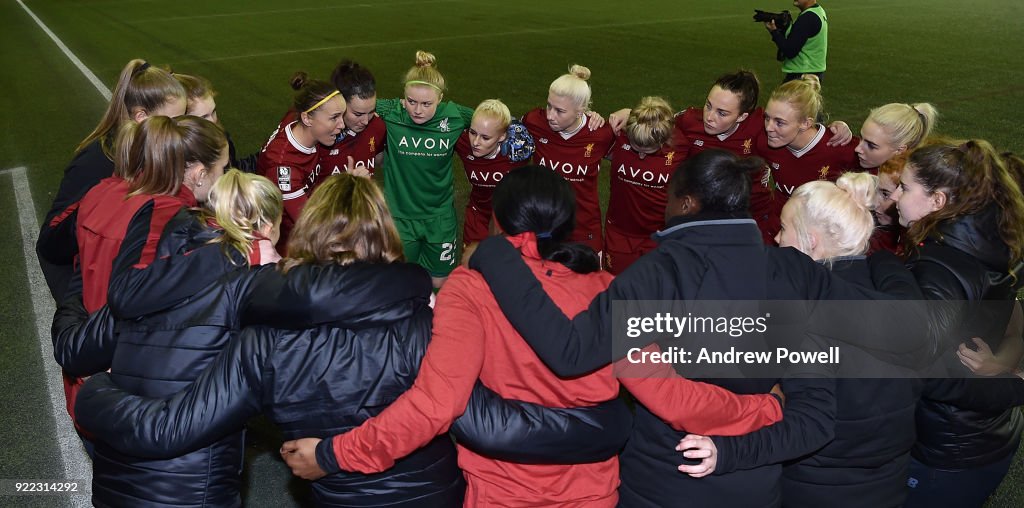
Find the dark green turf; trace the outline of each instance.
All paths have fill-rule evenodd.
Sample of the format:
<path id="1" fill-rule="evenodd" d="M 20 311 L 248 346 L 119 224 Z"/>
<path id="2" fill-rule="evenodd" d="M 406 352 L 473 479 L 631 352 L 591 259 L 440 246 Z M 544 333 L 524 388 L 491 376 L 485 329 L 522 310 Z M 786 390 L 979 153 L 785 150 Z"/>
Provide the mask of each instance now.
<path id="1" fill-rule="evenodd" d="M 742 66 L 759 72 L 764 86 L 762 102 L 781 77 L 767 33 L 748 18 L 752 9 L 793 9 L 788 2 L 757 0 L 722 2 L 713 0 L 620 2 L 615 0 L 414 2 L 406 0 L 294 1 L 54 1 L 27 3 L 110 88 L 124 63 L 137 56 L 211 79 L 220 92 L 218 113 L 243 153 L 258 150 L 290 102 L 287 80 L 295 69 L 326 78 L 338 59 L 350 56 L 371 68 L 377 75 L 381 97 L 395 97 L 416 49 L 432 50 L 449 81 L 449 98 L 473 106 L 484 98 L 499 97 L 517 114 L 543 104 L 548 84 L 571 63 L 585 64 L 593 70 L 594 108 L 603 113 L 633 104 L 643 95 L 663 95 L 677 108 L 701 103 L 715 76 Z M 940 132 L 986 138 L 1001 148 L 1024 152 L 1024 130 L 1017 119 L 1024 111 L 1024 2 L 941 0 L 822 0 L 830 16 L 830 58 L 825 83 L 825 100 L 832 118 L 846 119 L 856 131 L 870 108 L 888 102 L 932 101 L 940 110 Z M 0 169 L 27 165 L 38 213 L 45 211 L 75 144 L 93 128 L 105 105 L 91 85 L 14 2 L 0 4 L 0 58 L 4 135 L 0 144 Z M 0 231 L 12 239 L 0 249 L 8 261 L 0 270 L 0 282 L 9 296 L 0 310 L 3 428 L 12 441 L 0 455 L 0 477 L 24 474 L 56 474 L 52 429 L 32 323 L 12 193 L 8 177 L 0 177 Z M 264 431 L 261 447 L 249 459 L 250 504 L 287 504 L 275 496 L 256 496 L 256 489 L 283 489 L 288 483 L 273 456 L 275 437 Z M 991 506 L 1024 506 L 1020 460 Z M 466 181 L 461 172 L 456 176 L 458 207 L 465 202 Z"/>

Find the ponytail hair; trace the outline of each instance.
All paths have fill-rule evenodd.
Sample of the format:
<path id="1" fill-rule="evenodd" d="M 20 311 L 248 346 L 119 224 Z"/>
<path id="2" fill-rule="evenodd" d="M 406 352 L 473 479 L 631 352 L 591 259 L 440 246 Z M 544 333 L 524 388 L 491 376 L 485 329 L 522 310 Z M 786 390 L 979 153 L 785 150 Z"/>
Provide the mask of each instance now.
<path id="1" fill-rule="evenodd" d="M 279 263 L 281 271 L 285 273 L 297 266 L 304 264 L 332 264 L 347 265 L 358 261 L 372 263 L 389 263 L 403 260 L 402 243 L 381 190 L 371 179 L 353 176 L 348 173 L 341 173 L 328 178 L 315 190 L 303 209 L 290 235 L 287 248 L 288 256 Z"/>
<path id="2" fill-rule="evenodd" d="M 167 70 L 151 65 L 143 59 L 132 59 L 122 70 L 112 93 L 112 97 L 104 114 L 99 123 L 90 134 L 83 139 L 76 148 L 76 153 L 81 151 L 96 140 L 100 141 L 103 152 L 110 158 L 115 158 L 114 145 L 121 127 L 130 121 L 133 110 L 140 108 L 150 112 L 155 110 L 175 99 L 186 100 L 186 94 L 182 85 Z"/>
<path id="3" fill-rule="evenodd" d="M 513 170 L 506 175 L 495 189 L 493 197 L 493 209 L 495 218 L 503 231 L 510 235 L 532 232 L 536 234 L 538 251 L 542 258 L 562 264 L 577 273 L 590 273 L 600 269 L 598 257 L 593 250 L 582 244 L 564 243 L 575 227 L 575 197 L 567 181 L 543 166 L 527 165 Z"/>
<path id="4" fill-rule="evenodd" d="M 792 226 L 796 233 L 799 251 L 810 253 L 810 229 L 815 229 L 828 244 L 826 251 L 830 257 L 861 255 L 867 252 L 874 229 L 874 222 L 871 210 L 875 207 L 877 199 L 878 177 L 864 172 L 849 172 L 843 174 L 836 182 L 824 181 L 812 181 L 797 187 L 786 206 L 796 206 Z"/>
<path id="5" fill-rule="evenodd" d="M 436 56 L 426 51 L 418 50 L 415 56 L 415 65 L 406 72 L 403 85 L 404 87 L 415 86 L 427 86 L 436 90 L 440 97 L 446 90 L 445 78 L 436 67 Z"/>
<path id="6" fill-rule="evenodd" d="M 115 174 L 129 182 L 130 194 L 167 195 L 177 194 L 182 183 L 187 164 L 200 163 L 211 168 L 227 147 L 227 141 L 223 129 L 212 122 L 196 117 L 187 116 L 175 119 L 163 116 L 153 116 L 140 123 L 129 123 L 122 127 L 116 144 L 115 155 Z"/>
<path id="7" fill-rule="evenodd" d="M 930 145 L 919 148 L 910 155 L 908 163 L 914 166 L 916 179 L 930 195 L 940 191 L 947 194 L 946 205 L 910 225 L 907 236 L 908 246 L 912 249 L 935 232 L 940 225 L 955 218 L 979 212 L 991 203 L 999 207 L 999 234 L 1010 250 L 1012 267 L 1024 258 L 1024 199 L 1017 181 L 1006 167 L 1002 158 L 986 140 L 970 140 L 958 145 Z"/>
<path id="8" fill-rule="evenodd" d="M 800 114 L 801 119 L 806 118 L 819 119 L 824 109 L 824 102 L 820 93 L 821 85 L 818 76 L 811 74 L 804 74 L 801 79 L 784 83 L 774 90 L 769 100 L 788 103 Z"/>
<path id="9" fill-rule="evenodd" d="M 704 211 L 724 213 L 745 213 L 750 211 L 751 173 L 765 169 L 765 164 L 762 159 L 755 157 L 743 158 L 731 152 L 719 149 L 708 149 L 686 160 L 676 169 L 670 182 L 669 191 L 676 198 L 689 195 L 698 199 Z"/>
<path id="10" fill-rule="evenodd" d="M 908 150 L 915 148 L 931 134 L 938 117 L 938 113 L 935 107 L 928 103 L 907 104 L 899 103 L 890 103 L 871 110 L 865 121 L 872 121 L 888 133 L 891 137 L 892 144 L 896 146 L 906 146 Z"/>
<path id="11" fill-rule="evenodd" d="M 671 140 L 674 130 L 674 112 L 668 102 L 663 97 L 643 97 L 639 104 L 631 110 L 624 129 L 628 139 L 633 148 L 638 148 L 648 150 L 658 150 Z"/>
<path id="12" fill-rule="evenodd" d="M 590 109 L 591 101 L 591 88 L 588 81 L 591 76 L 591 72 L 589 68 L 576 64 L 571 65 L 567 74 L 563 74 L 552 82 L 549 88 L 549 92 L 557 96 L 570 98 L 578 108 L 585 111 Z"/>
<path id="13" fill-rule="evenodd" d="M 293 108 L 299 116 L 304 113 L 312 113 L 325 102 L 331 95 L 339 93 L 333 84 L 319 80 L 310 80 L 305 72 L 299 70 L 292 77 L 289 83 L 292 89 L 296 91 L 293 101 Z"/>
<path id="14" fill-rule="evenodd" d="M 717 86 L 724 90 L 729 91 L 740 97 L 740 113 L 752 113 L 757 106 L 759 98 L 760 84 L 756 74 L 751 71 L 742 69 L 737 72 L 720 76 L 716 81 L 713 86 Z"/>
<path id="15" fill-rule="evenodd" d="M 236 251 L 247 258 L 251 252 L 258 232 L 267 225 L 274 225 L 281 217 L 283 209 L 282 195 L 278 188 L 266 178 L 262 176 L 234 170 L 226 173 L 213 184 L 206 205 L 219 226 L 223 230 L 223 234 L 209 242 L 221 244 L 227 257 L 232 260 L 231 251 Z"/>

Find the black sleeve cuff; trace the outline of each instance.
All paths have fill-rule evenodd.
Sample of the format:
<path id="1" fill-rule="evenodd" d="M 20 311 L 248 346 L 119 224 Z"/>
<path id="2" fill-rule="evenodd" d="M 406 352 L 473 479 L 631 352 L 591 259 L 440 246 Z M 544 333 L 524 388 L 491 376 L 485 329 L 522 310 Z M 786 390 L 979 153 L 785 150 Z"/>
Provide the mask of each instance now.
<path id="1" fill-rule="evenodd" d="M 337 473 L 341 471 L 340 467 L 335 456 L 333 446 L 333 436 L 321 439 L 316 448 L 316 459 L 319 466 L 322 470 L 328 474 Z"/>
<path id="2" fill-rule="evenodd" d="M 717 460 L 715 469 L 711 475 L 722 475 L 730 473 L 735 470 L 734 450 L 731 438 L 716 436 L 712 436 L 711 438 L 717 449 Z"/>

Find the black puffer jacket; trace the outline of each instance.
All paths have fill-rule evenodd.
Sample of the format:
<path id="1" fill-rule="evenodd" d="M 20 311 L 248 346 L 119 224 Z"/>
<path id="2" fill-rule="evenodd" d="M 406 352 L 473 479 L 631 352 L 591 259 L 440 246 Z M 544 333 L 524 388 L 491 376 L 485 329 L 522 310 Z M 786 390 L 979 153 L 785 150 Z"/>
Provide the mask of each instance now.
<path id="1" fill-rule="evenodd" d="M 69 300 L 60 307 L 54 322 L 55 351 L 73 371 L 89 374 L 110 367 L 117 382 L 129 391 L 152 396 L 165 396 L 186 387 L 216 356 L 239 327 L 238 302 L 249 284 L 249 268 L 240 255 L 226 256 L 219 247 L 207 247 L 212 255 L 159 260 L 151 270 L 131 270 L 146 242 L 148 219 L 145 207 L 131 223 L 113 268 L 110 303 L 80 324 L 86 314 Z M 240 506 L 240 475 L 244 448 L 242 428 L 208 443 L 159 460 L 148 460 L 116 450 L 102 442 L 97 442 L 93 466 L 93 503 L 98 506 Z M 169 228 L 187 230 L 194 234 L 162 238 L 160 250 L 181 252 L 218 234 L 200 225 L 190 213 L 179 214 Z M 181 277 L 193 278 L 195 283 L 185 300 L 165 301 L 169 289 Z M 155 313 L 133 315 L 115 322 L 110 307 L 116 311 L 127 302 L 132 305 L 153 309 Z"/>
<path id="2" fill-rule="evenodd" d="M 626 270 L 581 313 L 571 320 L 550 300 L 509 243 L 498 238 L 483 241 L 470 263 L 483 274 L 507 317 L 539 356 L 559 376 L 571 376 L 589 372 L 625 355 L 628 348 L 644 345 L 613 340 L 612 302 L 636 300 L 770 300 L 865 299 L 865 292 L 831 276 L 827 269 L 794 250 L 765 248 L 755 222 L 747 216 L 729 216 L 704 213 L 692 217 L 675 217 L 659 235 L 659 247 Z M 639 405 L 632 436 L 620 458 L 621 479 L 620 500 L 621 506 L 673 506 L 685 499 L 687 506 L 777 506 L 781 501 L 779 464 L 717 476 L 694 479 L 675 471 L 682 458 L 674 447 L 685 434 L 676 431 Z M 775 443 L 780 450 L 800 442 L 828 443 L 832 436 L 828 423 L 834 418 L 834 394 L 827 385 L 806 386 L 809 397 L 820 403 L 808 405 L 803 431 L 791 434 L 789 442 Z M 736 393 L 766 393 L 776 381 L 772 379 L 735 379 L 714 381 Z M 912 276 L 894 259 L 894 270 L 885 289 L 917 290 Z M 908 341 L 909 349 L 896 352 L 907 357 L 925 346 L 919 342 Z M 850 330 L 866 320 L 851 314 Z M 886 332 L 872 335 L 879 344 L 887 339 Z"/>
<path id="3" fill-rule="evenodd" d="M 835 373 L 835 415 L 833 439 L 819 449 L 804 449 L 798 455 L 805 457 L 783 468 L 783 504 L 788 507 L 819 507 L 823 506 L 872 508 L 897 507 L 902 505 L 906 496 L 906 473 L 914 438 L 914 411 L 920 395 L 921 381 L 914 378 L 914 371 L 888 365 L 875 365 L 882 362 L 859 348 L 845 347 L 842 351 L 842 360 Z M 775 443 L 784 440 L 785 429 L 792 426 L 795 408 L 789 402 L 792 383 L 806 380 L 786 380 L 782 386 L 787 398 L 783 421 L 745 436 L 735 437 L 712 437 L 719 450 L 718 471 L 757 465 L 773 459 L 793 459 L 793 450 L 778 449 Z M 852 283 L 868 288 L 873 287 L 867 261 L 862 257 L 833 259 L 832 273 Z M 901 370 L 904 379 L 855 379 L 857 375 L 872 371 L 886 372 L 895 369 Z"/>
<path id="4" fill-rule="evenodd" d="M 940 358 L 937 373 L 961 379 L 933 379 L 928 381 L 917 411 L 917 441 L 913 450 L 913 457 L 929 466 L 954 470 L 978 467 L 999 461 L 1017 449 L 1024 424 L 1019 413 L 1010 409 L 970 410 L 970 400 L 982 397 L 977 392 L 1005 389 L 1006 380 L 975 378 L 959 363 L 951 352 L 954 347 L 971 337 L 982 337 L 994 351 L 998 351 L 1012 310 L 1015 288 L 1008 274 L 1010 257 L 1008 248 L 998 235 L 997 207 L 991 205 L 977 214 L 960 217 L 943 225 L 935 236 L 926 240 L 909 262 L 927 298 L 944 302 L 933 306 L 942 329 L 945 353 Z M 966 305 L 945 305 L 953 302 L 967 302 Z"/>
<path id="5" fill-rule="evenodd" d="M 429 276 L 416 265 L 358 263 L 347 266 L 298 266 L 285 276 L 274 270 L 264 270 L 252 277 L 247 287 L 248 312 L 265 312 L 263 319 L 272 319 L 281 301 L 333 323 L 305 330 L 289 331 L 250 326 L 229 341 L 225 349 L 195 382 L 166 401 L 139 397 L 128 393 L 167 398 L 187 385 L 164 391 L 142 391 L 130 385 L 133 379 L 104 374 L 91 378 L 79 398 L 79 415 L 112 449 L 148 457 L 177 456 L 238 432 L 250 417 L 264 411 L 283 430 L 286 438 L 328 436 L 351 429 L 384 409 L 413 383 L 430 336 L 431 312 L 428 305 L 431 288 Z M 465 487 L 451 440 L 443 435 L 400 462 L 391 470 L 377 475 L 333 474 L 314 483 L 314 499 L 323 506 L 460 506 Z M 198 491 L 194 482 L 177 483 L 179 491 Z M 171 300 L 189 291 L 174 288 L 165 294 Z M 216 315 L 233 312 L 216 306 L 207 311 Z M 208 246 L 187 257 L 207 255 Z M 178 315 L 176 321 L 189 322 L 193 316 Z M 225 474 L 207 480 L 227 481 Z M 206 469 L 192 472 L 206 476 Z"/>

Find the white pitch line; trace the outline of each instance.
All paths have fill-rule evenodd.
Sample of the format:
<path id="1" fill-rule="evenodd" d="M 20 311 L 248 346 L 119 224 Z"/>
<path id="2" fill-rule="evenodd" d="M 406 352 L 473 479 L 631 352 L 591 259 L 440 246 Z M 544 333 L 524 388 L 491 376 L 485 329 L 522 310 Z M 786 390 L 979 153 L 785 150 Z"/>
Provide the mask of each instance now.
<path id="1" fill-rule="evenodd" d="M 92 465 L 67 413 L 61 372 L 54 358 L 50 333 L 50 325 L 55 308 L 40 267 L 34 251 L 39 229 L 35 207 L 25 168 L 19 167 L 9 171 L 13 181 L 21 230 L 26 271 L 35 314 L 36 328 L 55 425 L 56 436 L 66 479 L 86 482 L 90 491 L 92 480 Z M 16 0 L 21 7 L 87 79 L 108 103 L 112 96 L 111 92 L 82 61 L 20 0 Z M 73 495 L 66 498 L 67 505 L 75 508 L 91 506 L 90 495 Z"/>
<path id="2" fill-rule="evenodd" d="M 16 1 L 22 8 L 62 51 L 65 55 L 79 70 L 90 82 L 103 97 L 105 100 L 110 101 L 112 96 L 110 90 L 96 77 L 94 73 L 85 66 L 67 47 L 21 0 Z"/>
<path id="3" fill-rule="evenodd" d="M 27 277 L 44 371 L 46 379 L 46 385 L 57 430 L 57 438 L 66 479 L 83 481 L 91 483 L 92 476 L 91 463 L 84 450 L 66 410 L 61 371 L 54 359 L 50 330 L 51 320 L 56 310 L 34 251 L 39 228 L 35 213 L 35 208 L 25 168 L 17 167 L 0 173 L 11 175 L 18 212 Z M 71 507 L 87 507 L 91 505 L 88 495 L 71 495 L 67 499 Z M 91 486 L 83 486 L 88 490 Z"/>

